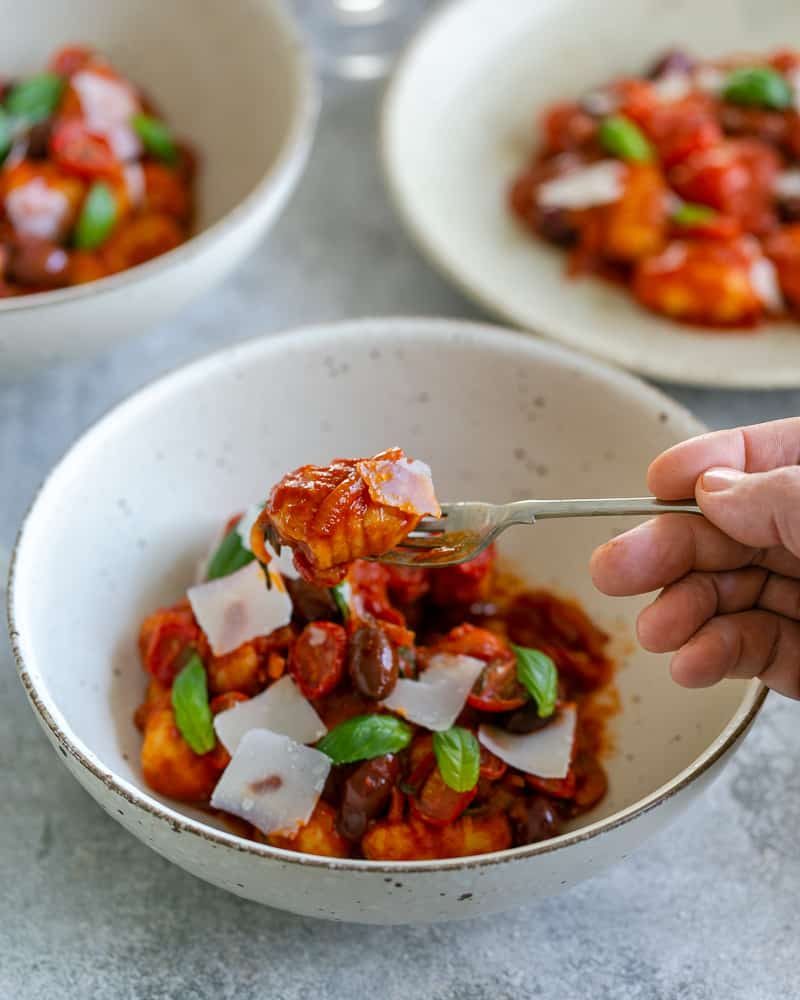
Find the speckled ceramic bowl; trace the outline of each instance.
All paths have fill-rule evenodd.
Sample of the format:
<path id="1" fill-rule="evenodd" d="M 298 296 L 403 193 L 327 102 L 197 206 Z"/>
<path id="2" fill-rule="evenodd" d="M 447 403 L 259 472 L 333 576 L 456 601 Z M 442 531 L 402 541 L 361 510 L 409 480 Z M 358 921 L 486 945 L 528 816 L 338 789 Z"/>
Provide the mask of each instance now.
<path id="1" fill-rule="evenodd" d="M 709 783 L 745 733 L 764 697 L 758 684 L 729 683 L 694 693 L 672 685 L 663 658 L 636 651 L 631 641 L 638 600 L 610 600 L 593 591 L 586 566 L 592 548 L 624 525 L 610 520 L 550 522 L 505 533 L 501 551 L 530 579 L 576 596 L 616 638 L 622 711 L 614 723 L 609 796 L 574 828 L 550 842 L 471 859 L 388 864 L 307 857 L 239 839 L 201 814 L 154 795 L 144 784 L 138 762 L 140 736 L 131 719 L 145 686 L 134 642 L 143 614 L 180 596 L 221 520 L 255 499 L 288 468 L 345 454 L 369 454 L 395 442 L 432 464 L 440 497 L 500 500 L 530 496 L 640 494 L 648 461 L 656 452 L 701 428 L 687 412 L 642 382 L 554 346 L 492 328 L 451 321 L 385 319 L 313 329 L 256 341 L 208 357 L 154 383 L 111 412 L 79 441 L 48 477 L 23 525 L 9 584 L 9 624 L 22 680 L 39 721 L 71 772 L 112 817 L 155 850 L 197 875 L 242 896 L 301 914 L 378 923 L 444 920 L 497 911 L 565 888 L 618 860 L 681 812 Z"/>
<path id="2" fill-rule="evenodd" d="M 72 42 L 90 43 L 105 53 L 121 70 L 153 96 L 178 135 L 190 141 L 199 154 L 196 235 L 178 248 L 138 267 L 87 285 L 0 300 L 0 378 L 19 375 L 53 362 L 92 354 L 163 320 L 221 279 L 250 252 L 283 207 L 304 165 L 314 129 L 318 99 L 309 59 L 282 0 L 71 0 L 54 4 L 51 0 L 0 0 L 0 22 L 14 28 L 0 33 L 0 76 L 38 71 L 57 47 Z"/>

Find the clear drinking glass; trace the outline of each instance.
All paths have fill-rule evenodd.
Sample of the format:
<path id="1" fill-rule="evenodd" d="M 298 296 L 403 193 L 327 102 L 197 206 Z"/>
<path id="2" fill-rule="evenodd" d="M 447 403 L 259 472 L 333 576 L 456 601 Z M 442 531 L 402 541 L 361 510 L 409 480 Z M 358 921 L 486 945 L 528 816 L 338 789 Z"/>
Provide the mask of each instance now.
<path id="1" fill-rule="evenodd" d="M 352 79 L 376 79 L 388 73 L 397 54 L 409 37 L 422 15 L 436 6 L 435 0 L 295 0 L 294 5 L 307 36 L 311 43 L 322 72 L 328 75 Z"/>

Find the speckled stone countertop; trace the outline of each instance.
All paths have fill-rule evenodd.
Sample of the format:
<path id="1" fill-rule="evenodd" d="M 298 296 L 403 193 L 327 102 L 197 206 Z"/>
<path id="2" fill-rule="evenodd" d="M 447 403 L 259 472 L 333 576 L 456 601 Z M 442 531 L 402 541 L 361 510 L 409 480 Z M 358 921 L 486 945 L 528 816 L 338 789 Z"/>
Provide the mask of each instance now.
<path id="1" fill-rule="evenodd" d="M 745 745 L 707 797 L 682 820 L 619 867 L 551 900 L 498 917 L 419 928 L 369 928 L 305 920 L 244 902 L 199 881 L 156 856 L 105 815 L 59 764 L 27 706 L 6 643 L 0 640 L 0 994 L 1 1000 L 158 1000 L 340 999 L 369 995 L 382 1000 L 501 1000 L 526 997 L 605 1000 L 785 1000 L 800 996 L 797 937 L 800 886 L 800 706 L 772 696 Z M 107 356 L 0 389 L 0 544 L 7 552 L 37 483 L 69 444 L 108 407 L 155 375 L 230 341 L 313 321 L 374 314 L 423 313 L 483 317 L 427 267 L 398 225 L 384 193 L 374 147 L 379 88 L 362 84 L 328 95 L 309 169 L 287 212 L 252 259 L 228 282 L 170 324 Z M 800 413 L 800 392 L 730 393 L 666 387 L 713 427 Z"/>

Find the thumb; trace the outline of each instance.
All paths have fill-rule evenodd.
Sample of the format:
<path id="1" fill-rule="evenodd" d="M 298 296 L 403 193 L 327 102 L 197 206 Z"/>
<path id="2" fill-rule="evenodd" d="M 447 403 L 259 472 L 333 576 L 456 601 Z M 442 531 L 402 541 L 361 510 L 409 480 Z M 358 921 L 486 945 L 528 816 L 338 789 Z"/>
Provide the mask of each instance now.
<path id="1" fill-rule="evenodd" d="M 761 548 L 783 546 L 795 556 L 800 556 L 800 466 L 791 466 L 774 469 L 763 473 L 746 473 L 730 468 L 713 468 L 705 472 L 697 482 L 695 491 L 698 503 L 707 519 L 735 540 L 752 547 Z"/>

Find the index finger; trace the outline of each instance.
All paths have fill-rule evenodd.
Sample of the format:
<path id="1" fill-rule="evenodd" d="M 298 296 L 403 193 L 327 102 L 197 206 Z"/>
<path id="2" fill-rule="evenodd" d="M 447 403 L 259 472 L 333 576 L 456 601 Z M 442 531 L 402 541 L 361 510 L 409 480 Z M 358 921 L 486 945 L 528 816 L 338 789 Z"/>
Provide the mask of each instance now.
<path id="1" fill-rule="evenodd" d="M 800 418 L 793 417 L 761 424 L 712 432 L 693 438 L 674 446 L 656 458 L 649 467 L 647 480 L 649 489 L 658 497 L 666 500 L 693 497 L 697 479 L 708 469 L 716 467 L 731 468 L 746 472 L 763 472 L 778 467 L 796 465 L 800 460 Z"/>

